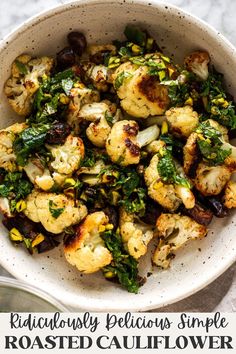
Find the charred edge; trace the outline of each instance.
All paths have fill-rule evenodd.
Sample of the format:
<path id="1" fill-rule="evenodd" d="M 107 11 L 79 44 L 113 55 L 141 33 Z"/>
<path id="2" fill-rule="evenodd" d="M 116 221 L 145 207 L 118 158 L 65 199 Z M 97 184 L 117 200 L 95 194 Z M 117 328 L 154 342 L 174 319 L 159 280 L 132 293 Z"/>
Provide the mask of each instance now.
<path id="1" fill-rule="evenodd" d="M 135 144 L 128 138 L 126 138 L 125 141 L 125 146 L 129 149 L 130 153 L 134 156 L 139 156 L 140 152 L 140 150 L 139 146 Z"/>
<path id="2" fill-rule="evenodd" d="M 139 129 L 137 124 L 130 126 L 132 125 L 126 124 L 128 125 L 124 125 L 123 129 L 125 133 L 127 133 L 128 136 L 135 136 L 139 133 L 138 132 Z"/>

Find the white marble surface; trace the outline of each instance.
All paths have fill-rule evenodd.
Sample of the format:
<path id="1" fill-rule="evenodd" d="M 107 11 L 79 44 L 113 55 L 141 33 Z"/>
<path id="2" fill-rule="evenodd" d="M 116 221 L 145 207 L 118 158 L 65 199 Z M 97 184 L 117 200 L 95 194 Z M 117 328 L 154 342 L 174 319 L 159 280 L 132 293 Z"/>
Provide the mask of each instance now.
<path id="1" fill-rule="evenodd" d="M 168 311 L 172 312 L 179 311 L 189 311 L 210 312 L 215 311 L 236 312 L 236 264 L 225 273 L 213 283 L 198 293 L 178 303 L 165 308 L 161 311 Z M 236 46 L 236 27 L 235 22 L 236 4 L 236 0 L 167 0 L 169 1 L 158 0 L 161 2 L 168 2 L 181 8 L 201 18 L 213 26 L 223 34 Z M 69 2 L 65 0 L 16 0 L 12 1 L 6 0 L 0 0 L 0 39 L 6 35 L 25 20 L 39 12 L 59 4 Z M 0 267 L 0 275 L 7 275 L 9 274 Z"/>

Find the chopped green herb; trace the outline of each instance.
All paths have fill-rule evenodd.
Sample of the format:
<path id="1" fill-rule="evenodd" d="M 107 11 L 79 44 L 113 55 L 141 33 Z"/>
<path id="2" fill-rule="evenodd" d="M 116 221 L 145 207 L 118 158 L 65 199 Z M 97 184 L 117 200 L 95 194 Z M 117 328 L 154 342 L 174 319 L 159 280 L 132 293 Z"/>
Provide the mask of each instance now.
<path id="1" fill-rule="evenodd" d="M 28 128 L 27 128 L 21 132 L 14 142 L 13 147 L 15 153 L 17 157 L 16 162 L 21 166 L 25 166 L 30 155 L 33 151 L 39 151 L 39 149 L 43 146 L 46 136 L 47 133 L 50 128 L 50 124 L 35 124 Z"/>
<path id="2" fill-rule="evenodd" d="M 231 129 L 236 129 L 236 108 L 235 104 L 232 99 L 227 93 L 223 85 L 223 75 L 219 73 L 215 70 L 211 71 L 207 79 L 208 80 L 203 81 L 200 88 L 200 92 L 201 96 L 206 98 L 207 102 L 204 106 L 205 109 L 209 116 L 205 118 L 211 118 L 217 121 L 221 124 Z"/>
<path id="3" fill-rule="evenodd" d="M 124 31 L 124 33 L 126 37 L 128 40 L 129 41 L 139 45 L 143 47 L 145 46 L 147 37 L 146 33 L 138 28 L 138 27 L 131 25 L 127 25 Z"/>
<path id="4" fill-rule="evenodd" d="M 102 269 L 105 277 L 108 272 L 118 279 L 121 285 L 125 287 L 129 292 L 133 293 L 137 293 L 139 289 L 138 278 L 138 262 L 131 256 L 125 251 L 121 238 L 120 234 L 117 232 L 110 231 L 106 231 L 100 236 L 103 238 L 105 245 L 112 254 L 113 258 L 111 264 Z"/>
<path id="5" fill-rule="evenodd" d="M 27 66 L 18 60 L 15 60 L 15 63 L 17 67 L 21 74 L 26 75 L 28 72 Z"/>
<path id="6" fill-rule="evenodd" d="M 188 180 L 179 173 L 174 162 L 171 152 L 169 149 L 163 148 L 161 152 L 161 154 L 159 154 L 159 161 L 157 165 L 158 172 L 160 175 L 161 179 L 165 182 L 169 183 L 173 183 L 181 185 L 187 188 L 191 188 L 191 186 Z"/>
<path id="7" fill-rule="evenodd" d="M 69 96 L 70 94 L 70 92 L 74 84 L 74 81 L 70 78 L 66 78 L 68 79 L 63 79 L 61 82 L 62 87 L 65 92 L 65 94 Z"/>
<path id="8" fill-rule="evenodd" d="M 57 208 L 57 205 L 51 200 L 49 200 L 49 210 L 52 216 L 56 219 L 62 214 L 65 209 L 66 208 Z"/>
<path id="9" fill-rule="evenodd" d="M 199 137 L 197 141 L 199 149 L 204 159 L 205 160 L 209 163 L 213 165 L 219 165 L 223 164 L 225 159 L 231 154 L 232 150 L 228 149 L 222 148 L 223 143 L 222 139 L 222 135 L 220 131 L 219 131 L 213 127 L 212 127 L 208 121 L 201 123 L 196 130 L 197 134 L 198 132 Z"/>
<path id="10" fill-rule="evenodd" d="M 114 117 L 107 111 L 105 113 L 105 118 L 109 125 L 112 126 L 113 124 Z"/>
<path id="11" fill-rule="evenodd" d="M 123 71 L 119 74 L 118 75 L 117 77 L 116 77 L 114 85 L 115 89 L 119 89 L 122 85 L 125 79 L 130 78 L 133 76 L 132 74 L 128 72 Z"/>

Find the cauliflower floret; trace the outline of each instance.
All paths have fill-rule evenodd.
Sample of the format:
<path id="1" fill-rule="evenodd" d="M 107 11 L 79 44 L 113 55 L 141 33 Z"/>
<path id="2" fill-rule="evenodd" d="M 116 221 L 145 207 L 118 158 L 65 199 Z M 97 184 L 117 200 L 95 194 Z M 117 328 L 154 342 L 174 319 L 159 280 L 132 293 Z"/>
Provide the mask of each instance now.
<path id="1" fill-rule="evenodd" d="M 228 129 L 220 124 L 214 120 L 213 119 L 209 119 L 204 122 L 208 122 L 210 125 L 212 127 L 219 131 L 222 135 L 222 139 L 224 142 L 228 142 L 229 140 L 228 133 Z"/>
<path id="2" fill-rule="evenodd" d="M 198 138 L 198 134 L 194 132 L 189 136 L 185 145 L 183 149 L 183 155 L 184 159 L 183 163 L 184 171 L 187 175 L 189 175 L 191 171 L 191 169 L 198 160 L 198 146 L 197 142 Z"/>
<path id="3" fill-rule="evenodd" d="M 202 80 L 206 80 L 208 77 L 209 72 L 208 71 L 208 65 L 210 61 L 210 59 L 209 54 L 205 51 L 200 51 L 200 50 L 192 53 L 186 57 L 185 58 L 184 62 L 188 70 L 194 73 Z"/>
<path id="4" fill-rule="evenodd" d="M 152 142 L 145 147 L 145 149 L 148 153 L 153 154 L 154 154 L 158 153 L 161 148 L 165 147 L 165 142 L 161 140 L 156 140 Z"/>
<path id="5" fill-rule="evenodd" d="M 138 164 L 140 159 L 140 151 L 141 147 L 146 145 L 157 138 L 159 134 L 159 128 L 155 125 L 147 128 L 141 132 L 139 132 L 139 128 L 137 122 L 130 120 L 123 120 L 115 123 L 113 126 L 106 142 L 106 149 L 107 153 L 113 162 L 117 163 L 123 166 L 126 166 L 130 164 Z"/>
<path id="6" fill-rule="evenodd" d="M 224 199 L 224 204 L 227 208 L 231 209 L 232 208 L 236 208 L 236 182 L 230 181 L 229 181 L 226 186 L 225 190 Z"/>
<path id="7" fill-rule="evenodd" d="M 33 97 L 35 93 L 39 88 L 40 80 L 44 75 L 49 75 L 54 63 L 53 59 L 48 57 L 44 57 L 33 59 L 27 55 L 21 55 L 13 62 L 12 67 L 11 77 L 6 81 L 5 85 L 4 90 L 9 102 L 12 107 L 14 111 L 20 115 L 27 116 L 30 114 L 32 107 L 33 101 Z"/>
<path id="8" fill-rule="evenodd" d="M 210 166 L 206 163 L 205 162 L 201 162 L 198 166 L 196 172 L 196 176 L 194 180 L 194 184 L 197 189 L 204 195 L 206 196 L 217 195 L 223 190 L 226 184 L 230 179 L 231 175 L 231 171 L 230 170 L 227 166 L 223 165 L 215 166 Z"/>
<path id="9" fill-rule="evenodd" d="M 198 125 L 199 122 L 198 113 L 192 110 L 194 109 L 190 106 L 186 106 L 184 107 L 174 107 L 169 110 L 165 113 L 167 118 L 167 121 L 173 134 L 177 136 L 177 137 L 181 137 L 188 138 L 191 133 L 195 130 Z"/>
<path id="10" fill-rule="evenodd" d="M 71 89 L 70 95 L 71 99 L 68 107 L 67 116 L 67 121 L 68 123 L 73 129 L 78 134 L 80 130 L 79 126 L 81 122 L 81 117 L 80 119 L 79 114 L 81 107 L 85 104 L 89 104 L 95 102 L 99 102 L 100 100 L 100 95 L 98 91 L 87 88 L 82 84 L 78 84 L 80 85 L 80 87 L 76 87 Z"/>
<path id="11" fill-rule="evenodd" d="M 171 211 L 175 211 L 179 207 L 181 203 L 181 198 L 177 195 L 174 184 L 166 184 L 161 181 L 161 178 L 158 172 L 157 166 L 159 161 L 158 155 L 157 154 L 152 157 L 149 165 L 146 169 L 144 175 L 145 182 L 148 188 L 148 194 L 152 199 L 156 201 L 165 208 Z"/>
<path id="12" fill-rule="evenodd" d="M 162 214 L 157 220 L 156 226 L 159 238 L 159 243 L 156 249 L 152 259 L 155 264 L 160 267 L 164 268 L 168 268 L 174 251 L 175 251 L 182 247 L 187 241 L 192 240 L 201 239 L 206 236 L 207 230 L 205 226 L 199 224 L 189 217 L 187 216 L 182 216 L 178 214 Z"/>
<path id="13" fill-rule="evenodd" d="M 111 83 L 111 78 L 110 76 L 108 67 L 105 66 L 101 64 L 97 65 L 93 63 L 90 62 L 85 65 L 84 64 L 83 68 L 86 73 L 86 76 L 91 80 L 93 85 L 95 86 L 97 90 L 104 92 L 108 91 L 108 84 Z"/>
<path id="14" fill-rule="evenodd" d="M 64 144 L 62 145 L 47 145 L 47 149 L 51 152 L 54 161 L 50 163 L 54 171 L 60 174 L 70 175 L 79 168 L 80 163 L 84 156 L 84 147 L 82 139 L 78 137 L 73 137 L 72 135 L 68 135 Z"/>
<path id="15" fill-rule="evenodd" d="M 159 174 L 157 166 L 159 162 L 159 158 L 158 153 L 152 157 L 149 165 L 146 169 L 144 175 L 145 182 L 148 188 L 148 195 L 157 202 L 165 208 L 171 211 L 175 211 L 180 205 L 183 202 L 186 208 L 189 209 L 193 208 L 195 204 L 195 199 L 193 194 L 190 189 L 186 187 L 179 184 L 165 183 Z M 177 171 L 179 175 L 185 177 L 183 171 L 182 167 L 174 161 Z"/>
<path id="16" fill-rule="evenodd" d="M 29 159 L 27 165 L 24 166 L 24 169 L 28 177 L 32 183 L 41 189 L 45 191 L 46 191 L 50 190 L 53 186 L 54 185 L 54 181 L 50 174 L 49 170 L 43 166 L 39 159 Z"/>
<path id="17" fill-rule="evenodd" d="M 32 193 L 27 196 L 26 200 L 26 208 L 23 213 L 31 220 L 35 222 L 40 222 L 46 230 L 52 233 L 57 234 L 61 233 L 65 228 L 78 223 L 87 215 L 87 208 L 83 204 L 79 202 L 75 203 L 74 200 L 67 197 L 63 194 L 47 193 L 34 190 Z"/>
<path id="18" fill-rule="evenodd" d="M 151 226 L 143 223 L 135 219 L 135 215 L 132 213 L 128 213 L 123 209 L 121 209 L 120 214 L 120 231 L 122 238 L 124 244 L 126 248 L 130 255 L 137 259 L 146 254 L 147 250 L 147 246 L 153 237 L 154 233 Z"/>
<path id="19" fill-rule="evenodd" d="M 88 46 L 87 51 L 89 55 L 93 56 L 99 53 L 105 53 L 110 52 L 111 56 L 112 55 L 116 54 L 116 46 L 111 44 L 104 44 L 100 45 L 94 44 Z"/>
<path id="20" fill-rule="evenodd" d="M 24 122 L 20 123 L 15 123 L 12 125 L 2 130 L 6 131 L 11 132 L 14 134 L 19 134 L 29 126 Z"/>
<path id="21" fill-rule="evenodd" d="M 121 100 L 121 106 L 129 115 L 141 118 L 146 118 L 149 116 L 160 115 L 164 113 L 168 107 L 170 102 L 168 94 L 168 89 L 166 85 L 161 85 L 156 75 L 151 76 L 148 74 L 149 68 L 146 66 L 138 66 L 129 62 L 125 62 L 118 67 L 113 75 L 113 82 L 118 96 Z M 158 60 L 159 56 L 157 53 L 157 58 L 153 60 Z"/>
<path id="22" fill-rule="evenodd" d="M 5 197 L 0 197 L 0 211 L 3 215 L 7 217 L 11 217 L 13 216 L 11 212 L 10 207 L 9 200 Z"/>
<path id="23" fill-rule="evenodd" d="M 86 130 L 86 134 L 88 138 L 95 146 L 100 147 L 105 147 L 106 141 L 111 130 L 111 128 L 106 119 L 106 114 L 111 115 L 109 104 L 102 102 L 97 103 L 85 104 L 81 109 L 79 113 L 79 117 L 83 120 L 91 121 L 92 122 Z"/>
<path id="24" fill-rule="evenodd" d="M 0 167 L 3 168 L 8 171 L 14 171 L 16 168 L 15 162 L 16 160 L 16 156 L 14 152 L 13 153 L 13 149 L 14 133 L 13 135 L 10 131 L 6 131 L 2 130 L 4 131 L 0 131 Z"/>
<path id="25" fill-rule="evenodd" d="M 15 170 L 16 166 L 15 162 L 16 160 L 16 156 L 13 150 L 13 143 L 15 139 L 15 134 L 18 134 L 27 127 L 26 123 L 16 123 L 2 130 L 0 130 L 0 168 L 4 168 L 7 171 L 11 172 Z"/>
<path id="26" fill-rule="evenodd" d="M 109 220 L 105 213 L 101 211 L 95 212 L 87 216 L 83 222 L 77 228 L 75 236 L 72 236 L 72 238 L 67 240 L 64 247 L 64 253 L 67 260 L 71 265 L 76 266 L 79 271 L 86 273 L 93 273 L 111 263 L 112 259 L 112 255 L 108 249 L 106 248 L 103 240 L 101 234 L 104 230 L 108 224 Z"/>

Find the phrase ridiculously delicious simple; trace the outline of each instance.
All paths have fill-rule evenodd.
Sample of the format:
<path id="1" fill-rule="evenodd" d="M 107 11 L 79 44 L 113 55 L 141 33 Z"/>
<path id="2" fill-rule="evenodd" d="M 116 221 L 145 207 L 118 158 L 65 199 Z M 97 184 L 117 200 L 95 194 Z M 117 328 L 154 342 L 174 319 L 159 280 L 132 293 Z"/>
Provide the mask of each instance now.
<path id="1" fill-rule="evenodd" d="M 81 329 L 89 330 L 92 333 L 97 331 L 99 325 L 104 325 L 103 329 L 109 331 L 114 328 L 129 329 L 138 329 L 155 328 L 162 331 L 168 329 L 170 329 L 173 323 L 168 316 L 159 317 L 153 316 L 146 316 L 144 313 L 139 315 L 128 312 L 124 314 L 105 314 L 105 323 L 101 324 L 101 320 L 104 316 L 99 316 L 86 312 L 79 316 L 67 315 L 57 312 L 52 315 L 38 316 L 31 314 L 10 313 L 10 329 L 20 329 L 24 328 L 30 331 L 37 329 L 42 329 L 47 328 L 51 330 L 67 328 L 75 331 Z M 227 327 L 228 323 L 225 318 L 218 312 L 203 318 L 202 319 L 197 316 L 191 315 L 184 313 L 180 314 L 179 320 L 176 326 L 178 329 L 193 328 L 204 328 L 207 334 L 210 328 L 218 329 Z"/>
<path id="2" fill-rule="evenodd" d="M 215 330 L 224 330 L 228 325 L 226 318 L 219 313 L 207 315 L 179 314 L 175 317 L 171 314 L 168 316 L 162 316 L 159 314 L 133 314 L 129 312 L 122 314 L 92 314 L 87 312 L 78 316 L 58 313 L 45 315 L 35 314 L 37 315 L 12 313 L 10 315 L 10 335 L 5 336 L 5 342 L 4 349 L 52 349 L 56 348 L 61 349 L 88 349 L 95 346 L 96 348 L 113 350 L 120 349 L 184 349 L 188 348 L 199 349 L 233 349 L 231 336 L 223 335 L 219 332 L 215 334 L 213 330 L 209 335 L 210 329 Z M 195 335 L 189 334 L 189 329 L 201 329 L 202 335 Z M 18 334 L 19 329 L 21 334 L 24 329 L 24 335 Z M 48 335 L 44 336 L 45 328 Z"/>

